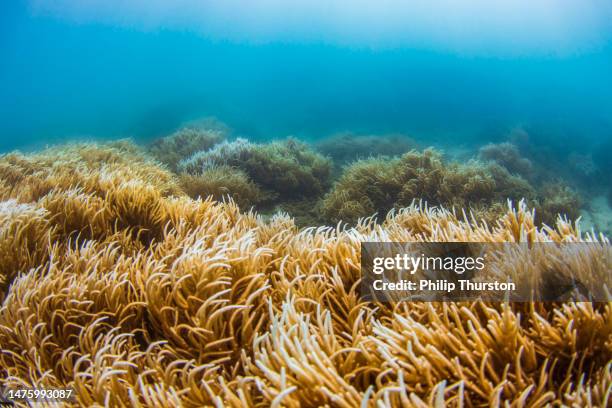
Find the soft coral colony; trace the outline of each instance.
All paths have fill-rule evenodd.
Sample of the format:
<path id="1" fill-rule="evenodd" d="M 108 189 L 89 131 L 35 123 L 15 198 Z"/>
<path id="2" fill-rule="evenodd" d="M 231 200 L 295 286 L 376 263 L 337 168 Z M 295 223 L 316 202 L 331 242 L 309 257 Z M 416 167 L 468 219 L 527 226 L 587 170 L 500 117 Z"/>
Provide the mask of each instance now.
<path id="1" fill-rule="evenodd" d="M 576 225 L 559 217 L 554 228 L 538 226 L 524 201 L 504 209 L 493 222 L 481 223 L 446 210 L 413 203 L 391 212 L 380 224 L 367 217 L 350 228 L 316 227 L 301 229 L 283 212 L 266 218 L 241 210 L 232 200 L 194 199 L 185 194 L 180 182 L 199 175 L 201 170 L 185 172 L 182 179 L 127 142 L 103 145 L 87 144 L 64 146 L 29 155 L 9 154 L 0 159 L 0 297 L 0 382 L 6 387 L 74 388 L 79 406 L 335 406 L 339 407 L 412 406 L 540 406 L 548 404 L 609 407 L 612 387 L 612 311 L 610 303 L 417 303 L 378 304 L 362 302 L 358 293 L 360 242 L 381 240 L 410 241 L 536 242 L 589 241 L 607 243 L 606 237 L 581 233 Z M 282 166 L 284 178 L 319 176 L 311 194 L 321 196 L 331 167 L 317 154 L 303 152 L 303 147 L 291 142 L 264 148 L 284 159 L 265 166 Z M 170 157 L 177 170 L 204 158 L 202 171 L 217 171 L 235 181 L 236 188 L 269 197 L 283 196 L 287 190 L 272 190 L 254 164 L 238 169 L 230 162 L 211 164 L 214 152 L 205 157 Z M 439 168 L 438 157 L 429 153 L 424 157 L 414 155 L 392 164 L 404 168 L 415 161 Z M 249 145 L 246 154 L 254 156 L 262 152 Z M 197 140 L 210 148 L 204 136 Z"/>

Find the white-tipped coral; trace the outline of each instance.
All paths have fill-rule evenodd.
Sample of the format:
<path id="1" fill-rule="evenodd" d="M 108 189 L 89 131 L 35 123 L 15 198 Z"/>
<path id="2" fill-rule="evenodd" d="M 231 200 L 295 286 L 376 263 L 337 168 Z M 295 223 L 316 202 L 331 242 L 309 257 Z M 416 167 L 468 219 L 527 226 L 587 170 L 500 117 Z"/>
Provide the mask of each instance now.
<path id="1" fill-rule="evenodd" d="M 324 193 L 330 184 L 332 164 L 330 160 L 315 152 L 305 144 L 291 138 L 281 142 L 275 142 L 264 144 L 251 143 L 245 139 L 238 139 L 231 142 L 225 142 L 217 145 L 210 150 L 199 152 L 179 164 L 179 171 L 193 175 L 199 176 L 214 169 L 232 167 L 242 171 L 261 189 L 272 193 L 284 201 L 293 200 L 297 198 L 315 198 Z"/>
<path id="2" fill-rule="evenodd" d="M 255 145 L 242 137 L 232 141 L 225 141 L 216 145 L 212 148 L 208 150 L 202 150 L 198 151 L 179 162 L 178 167 L 178 171 L 192 174 L 197 174 L 210 168 L 221 166 L 229 166 L 234 165 L 248 158 Z"/>
<path id="3" fill-rule="evenodd" d="M 205 151 L 222 142 L 226 137 L 225 131 L 220 129 L 197 127 L 192 126 L 183 128 L 166 137 L 155 140 L 149 147 L 149 152 L 158 160 L 168 166 L 171 170 L 176 171 L 179 163 L 183 159 L 201 151 Z"/>
<path id="4" fill-rule="evenodd" d="M 19 204 L 14 200 L 0 201 L 0 301 L 4 300 L 4 293 L 14 277 L 21 273 L 29 272 L 33 268 L 37 268 L 44 265 L 50 248 L 53 242 L 54 234 L 53 224 L 49 219 L 49 214 L 44 208 L 31 204 Z"/>

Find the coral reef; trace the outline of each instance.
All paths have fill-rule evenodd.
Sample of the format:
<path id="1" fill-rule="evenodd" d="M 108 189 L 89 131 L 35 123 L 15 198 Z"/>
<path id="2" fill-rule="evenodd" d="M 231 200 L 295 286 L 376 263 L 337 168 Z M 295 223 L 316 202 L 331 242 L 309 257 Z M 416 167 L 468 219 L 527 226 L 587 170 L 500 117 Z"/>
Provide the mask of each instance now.
<path id="1" fill-rule="evenodd" d="M 334 223 L 342 221 L 353 223 L 360 217 L 372 215 L 377 212 L 382 215 L 386 214 L 394 205 L 400 191 L 401 186 L 395 179 L 395 167 L 399 164 L 399 159 L 391 159 L 371 158 L 357 161 L 345 168 L 340 179 L 335 184 L 331 192 L 326 195 L 322 203 L 321 210 L 324 217 Z"/>
<path id="2" fill-rule="evenodd" d="M 273 215 L 280 212 L 288 214 L 293 220 L 296 226 L 301 227 L 308 227 L 325 225 L 326 221 L 322 216 L 320 206 L 321 206 L 321 202 L 320 198 L 303 198 L 304 199 L 282 201 L 272 208 L 272 212 L 268 215 Z"/>
<path id="3" fill-rule="evenodd" d="M 609 153 L 612 141 L 609 137 L 595 138 L 585 136 L 581 137 L 575 134 L 569 135 L 547 129 L 534 127 L 528 132 L 524 129 L 516 129 L 509 134 L 510 144 L 515 145 L 522 155 L 524 160 L 529 160 L 532 167 L 527 179 L 538 188 L 553 181 L 562 180 L 566 184 L 579 191 L 583 197 L 595 197 L 604 193 L 610 184 L 608 175 L 612 169 L 609 158 Z M 503 143 L 495 146 L 502 146 L 507 144 Z M 517 158 L 516 163 L 521 160 Z"/>
<path id="4" fill-rule="evenodd" d="M 172 183 L 165 170 L 135 156 L 128 170 L 123 168 L 124 150 L 92 145 L 57 149 L 29 156 L 11 154 L 0 159 L 4 202 L 0 206 L 0 251 L 3 299 L 0 316 L 0 385 L 8 387 L 74 388 L 76 406 L 340 406 L 469 406 L 530 405 L 609 406 L 612 383 L 612 308 L 610 304 L 578 303 L 513 304 L 476 302 L 371 304 L 360 300 L 360 242 L 381 240 L 414 241 L 528 242 L 603 241 L 605 237 L 583 236 L 572 223 L 559 219 L 555 228 L 538 228 L 524 203 L 506 210 L 491 226 L 460 220 L 451 212 L 414 205 L 388 215 L 381 225 L 367 220 L 350 229 L 320 227 L 298 230 L 289 216 L 277 215 L 268 220 L 240 211 L 235 203 L 196 200 L 170 193 Z M 454 193 L 454 182 L 446 182 L 434 151 L 392 161 L 394 168 L 405 168 L 399 176 L 428 187 L 441 180 L 440 192 Z M 474 186 L 472 195 L 496 188 L 493 176 L 468 168 L 462 172 L 479 185 L 484 177 L 486 187 Z M 384 165 L 373 180 L 388 180 Z M 60 175 L 76 173 L 73 184 Z M 413 186 L 397 191 L 410 197 Z M 379 166 L 369 160 L 358 167 Z M 577 261 L 572 268 L 587 267 Z"/>
<path id="5" fill-rule="evenodd" d="M 440 153 L 432 149 L 426 149 L 421 153 L 414 151 L 404 154 L 400 159 L 374 158 L 358 161 L 347 167 L 331 191 L 325 197 L 321 206 L 324 217 L 333 222 L 356 222 L 358 218 L 372 215 L 376 212 L 383 217 L 390 209 L 408 206 L 414 201 L 422 200 L 431 205 L 438 205 L 457 210 L 470 210 L 479 218 L 491 221 L 498 217 L 508 199 L 519 200 L 525 198 L 530 204 L 535 205 L 538 222 L 554 225 L 558 214 L 575 215 L 577 210 L 577 196 L 566 187 L 546 189 L 541 196 L 526 180 L 511 174 L 504 168 L 496 164 L 484 164 L 477 162 L 462 164 L 444 162 Z"/>
<path id="6" fill-rule="evenodd" d="M 517 147 L 511 143 L 506 142 L 504 143 L 486 145 L 480 148 L 478 155 L 479 159 L 486 162 L 491 161 L 496 163 L 507 169 L 510 173 L 519 175 L 528 180 L 533 174 L 533 165 L 529 159 L 522 157 Z"/>
<path id="7" fill-rule="evenodd" d="M 49 246 L 57 235 L 49 220 L 47 211 L 43 208 L 30 204 L 19 204 L 14 200 L 0 201 L 0 301 L 2 301 L 8 285 L 20 271 L 27 271 L 40 265 L 44 262 L 49 250 Z"/>
<path id="8" fill-rule="evenodd" d="M 554 220 L 560 214 L 571 220 L 576 219 L 580 216 L 580 209 L 582 205 L 582 201 L 576 192 L 571 189 L 567 186 L 559 182 L 544 184 L 539 191 L 539 202 L 537 206 L 540 218 L 544 220 Z"/>
<path id="9" fill-rule="evenodd" d="M 555 150 L 549 146 L 536 145 L 530 138 L 524 130 L 515 132 L 512 136 L 515 141 L 521 145 L 521 150 L 528 154 L 530 158 L 522 157 L 516 144 L 510 143 L 490 144 L 480 148 L 478 156 L 480 160 L 496 162 L 513 174 L 517 174 L 529 181 L 535 193 L 527 197 L 532 200 L 531 204 L 536 208 L 539 220 L 548 223 L 554 223 L 558 215 L 566 216 L 570 219 L 575 219 L 580 216 L 580 208 L 587 210 L 591 203 L 587 203 L 585 208 L 578 194 L 573 188 L 579 189 L 581 195 L 592 199 L 602 193 L 602 184 L 600 180 L 605 178 L 595 163 L 591 153 L 585 154 L 577 152 L 568 153 Z"/>
<path id="10" fill-rule="evenodd" d="M 236 140 L 230 141 L 225 141 L 208 150 L 200 150 L 180 161 L 178 165 L 178 171 L 190 174 L 198 174 L 210 167 L 223 166 L 236 166 L 247 159 L 252 154 L 250 153 L 258 147 L 254 144 L 243 138 L 237 138 Z"/>
<path id="11" fill-rule="evenodd" d="M 199 151 L 204 151 L 225 140 L 227 131 L 217 128 L 190 126 L 179 129 L 169 136 L 158 139 L 152 142 L 148 149 L 150 154 L 161 162 L 165 164 L 173 171 L 177 171 L 178 163 L 185 158 L 190 156 Z"/>
<path id="12" fill-rule="evenodd" d="M 221 200 L 229 198 L 233 199 L 241 208 L 245 209 L 254 206 L 258 206 L 267 202 L 273 201 L 276 196 L 272 193 L 261 190 L 254 182 L 250 180 L 246 173 L 242 170 L 225 165 L 223 166 L 211 166 L 196 175 L 185 173 L 179 174 L 179 182 L 184 191 L 192 198 L 208 198 L 209 196 L 216 200 Z"/>
<path id="13" fill-rule="evenodd" d="M 343 133 L 320 140 L 316 145 L 317 150 L 329 157 L 339 166 L 346 164 L 359 159 L 363 159 L 375 156 L 391 156 L 400 155 L 415 148 L 417 144 L 414 140 L 404 135 L 357 135 L 350 133 Z"/>
<path id="14" fill-rule="evenodd" d="M 159 198 L 183 194 L 174 175 L 150 158 L 130 142 L 122 142 L 105 145 L 83 144 L 55 147 L 37 154 L 27 155 L 12 153 L 0 157 L 0 200 L 13 200 L 17 203 L 38 203 L 42 210 L 51 211 L 53 229 L 55 233 L 70 240 L 111 238 L 128 232 L 138 237 L 143 242 L 154 239 L 162 234 L 165 222 L 160 216 Z"/>
<path id="15" fill-rule="evenodd" d="M 293 200 L 299 197 L 313 197 L 323 194 L 328 188 L 331 182 L 331 175 L 332 165 L 330 160 L 312 150 L 305 144 L 289 137 L 286 141 L 263 144 L 252 143 L 244 139 L 238 139 L 234 141 L 222 143 L 207 151 L 201 151 L 182 161 L 178 167 L 180 171 L 192 174 L 198 174 L 211 167 L 220 166 L 228 166 L 241 169 L 248 175 L 250 179 L 263 189 L 276 193 L 280 198 Z"/>
<path id="16" fill-rule="evenodd" d="M 165 169 L 130 142 L 124 140 L 103 145 L 87 143 L 54 147 L 36 154 L 26 155 L 19 153 L 11 153 L 0 156 L 0 199 L 4 200 L 13 198 L 20 202 L 28 202 L 37 201 L 51 191 L 62 191 L 79 189 L 86 193 L 96 193 L 100 198 L 126 180 L 148 184 L 155 188 L 156 192 L 165 196 L 178 193 L 180 189 L 173 174 Z"/>

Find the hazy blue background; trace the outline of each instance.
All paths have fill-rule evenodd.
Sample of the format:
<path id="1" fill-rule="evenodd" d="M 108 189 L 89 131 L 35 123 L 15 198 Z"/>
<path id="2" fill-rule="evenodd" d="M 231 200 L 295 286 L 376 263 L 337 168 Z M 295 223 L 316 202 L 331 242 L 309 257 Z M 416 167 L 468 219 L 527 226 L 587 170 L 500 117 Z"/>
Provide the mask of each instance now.
<path id="1" fill-rule="evenodd" d="M 282 137 L 290 134 L 313 138 L 344 130 L 359 132 L 405 132 L 419 139 L 455 138 L 464 141 L 502 138 L 509 128 L 522 124 L 553 143 L 581 146 L 612 138 L 612 2 L 599 0 L 500 0 L 382 1 L 265 0 L 195 1 L 121 0 L 6 0 L 0 4 L 0 150 L 29 147 L 80 136 L 112 138 L 131 136 L 141 140 L 165 134 L 186 120 L 214 115 L 241 133 L 256 138 Z"/>

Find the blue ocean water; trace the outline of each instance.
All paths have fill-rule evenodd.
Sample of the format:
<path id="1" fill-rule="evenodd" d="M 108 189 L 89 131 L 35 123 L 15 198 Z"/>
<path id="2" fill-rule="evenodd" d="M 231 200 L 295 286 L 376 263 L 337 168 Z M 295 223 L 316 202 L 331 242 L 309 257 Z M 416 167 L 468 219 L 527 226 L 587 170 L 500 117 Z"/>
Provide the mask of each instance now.
<path id="1" fill-rule="evenodd" d="M 360 133 L 406 133 L 422 141 L 464 143 L 503 139 L 515 126 L 528 126 L 541 140 L 563 148 L 577 149 L 599 145 L 612 137 L 612 29 L 604 22 L 590 29 L 598 31 L 583 41 L 585 27 L 570 21 L 560 28 L 536 30 L 533 34 L 547 39 L 541 44 L 531 40 L 518 23 L 515 33 L 495 32 L 495 27 L 477 33 L 458 45 L 432 41 L 445 34 L 425 30 L 397 43 L 393 39 L 402 37 L 401 30 L 369 39 L 358 35 L 359 30 L 334 26 L 334 22 L 315 22 L 309 31 L 324 30 L 320 38 L 304 29 L 293 32 L 286 25 L 310 26 L 295 16 L 284 25 L 266 14 L 260 27 L 244 26 L 220 11 L 219 33 L 200 30 L 196 23 L 155 23 L 138 21 L 149 13 L 176 14 L 176 9 L 147 10 L 145 1 L 15 1 L 0 4 L 0 150 L 21 149 L 85 136 L 103 138 L 133 137 L 140 141 L 166 134 L 187 120 L 213 116 L 231 126 L 237 132 L 258 140 L 293 135 L 310 140 L 345 130 Z M 584 2 L 605 14 L 611 8 L 595 0 Z M 235 13 L 248 12 L 249 2 L 230 2 L 243 7 Z M 263 29 L 281 25 L 273 35 L 260 34 Z M 177 2 L 186 14 L 194 1 Z M 574 36 L 581 40 L 566 47 L 567 38 Z M 554 32 L 566 30 L 555 45 Z M 477 40 L 491 39 L 479 48 Z M 522 35 L 515 43 L 507 38 Z M 382 29 L 373 22 L 373 31 Z M 282 8 L 272 1 L 270 7 Z"/>

